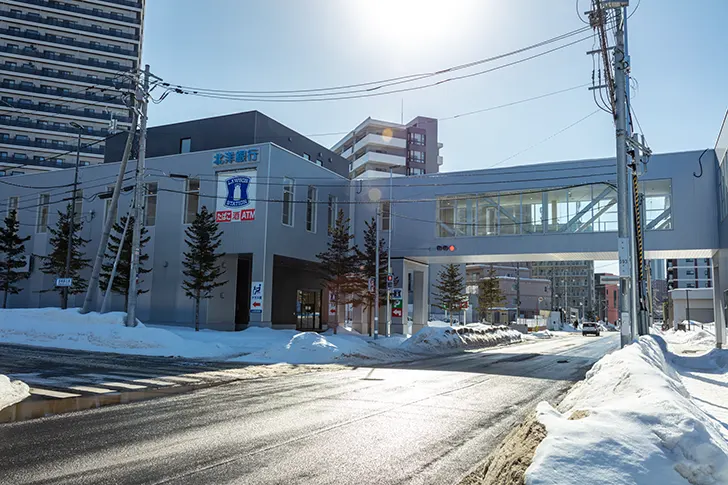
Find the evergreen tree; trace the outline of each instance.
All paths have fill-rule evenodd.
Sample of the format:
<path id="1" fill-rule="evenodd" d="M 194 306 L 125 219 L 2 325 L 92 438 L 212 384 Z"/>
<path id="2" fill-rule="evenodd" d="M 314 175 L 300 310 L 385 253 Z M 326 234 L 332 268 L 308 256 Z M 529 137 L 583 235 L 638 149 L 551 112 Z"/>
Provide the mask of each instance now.
<path id="1" fill-rule="evenodd" d="M 122 216 L 119 222 L 115 223 L 112 227 L 99 278 L 99 287 L 103 294 L 106 290 L 120 244 L 122 245 L 121 253 L 112 285 L 112 292 L 125 296 L 124 309 L 127 312 L 129 292 L 131 264 L 134 217 L 130 216 Z M 148 273 L 152 270 L 143 266 L 149 259 L 149 255 L 144 252 L 144 247 L 150 240 L 147 229 L 142 225 L 140 236 L 140 252 L 137 278 L 139 278 L 137 288 L 140 288 L 141 275 Z M 128 217 L 129 224 L 122 244 L 121 237 Z M 150 290 L 137 289 L 137 294 L 145 293 Z"/>
<path id="2" fill-rule="evenodd" d="M 339 305 L 353 302 L 352 295 L 362 291 L 362 278 L 359 272 L 359 263 L 356 246 L 351 244 L 354 237 L 350 232 L 349 219 L 345 218 L 344 211 L 340 208 L 334 227 L 331 228 L 331 232 L 326 251 L 316 255 L 320 262 L 322 277 L 326 281 L 328 290 L 333 296 L 334 304 L 338 312 Z M 338 318 L 333 326 L 335 334 L 338 324 Z"/>
<path id="3" fill-rule="evenodd" d="M 227 281 L 217 281 L 225 273 L 218 261 L 225 254 L 215 252 L 222 244 L 221 238 L 222 232 L 219 228 L 214 216 L 204 205 L 191 225 L 186 229 L 186 242 L 188 246 L 188 252 L 183 253 L 184 259 L 182 263 L 184 268 L 183 273 L 186 277 L 182 285 L 186 295 L 194 300 L 195 306 L 195 330 L 199 332 L 199 322 L 200 300 L 212 298 L 212 290 L 227 283 Z"/>
<path id="4" fill-rule="evenodd" d="M 368 279 L 376 277 L 376 251 L 377 247 L 376 234 L 376 221 L 373 216 L 370 221 L 365 221 L 366 227 L 364 231 L 364 244 L 363 251 L 356 247 L 357 258 L 359 263 L 360 285 L 358 294 L 355 296 L 354 303 L 361 305 L 369 309 L 374 309 L 374 295 L 368 291 Z M 386 304 L 386 284 L 388 251 L 384 237 L 379 239 L 379 288 L 380 306 Z M 373 314 L 370 310 L 370 323 L 369 327 L 371 336 L 373 328 L 371 318 Z M 399 280 L 395 277 L 394 286 L 398 286 Z"/>
<path id="5" fill-rule="evenodd" d="M 25 252 L 24 243 L 30 239 L 30 235 L 22 239 L 19 235 L 19 224 L 16 211 L 14 210 L 4 219 L 5 227 L 0 227 L 0 257 L 3 257 L 0 261 L 0 289 L 4 292 L 2 308 L 7 308 L 7 302 L 8 294 L 17 294 L 22 290 L 17 285 L 20 281 L 28 278 L 29 274 L 25 272 L 16 271 L 26 265 L 23 256 Z"/>
<path id="6" fill-rule="evenodd" d="M 462 304 L 466 301 L 467 297 L 465 293 L 465 280 L 458 264 L 446 264 L 438 275 L 438 280 L 434 286 L 436 290 L 435 298 L 438 305 L 447 311 L 451 319 L 455 313 L 461 310 Z"/>
<path id="7" fill-rule="evenodd" d="M 479 283 L 478 305 L 481 318 L 487 318 L 488 314 L 494 308 L 505 302 L 505 298 L 500 287 L 500 282 L 498 278 L 495 269 L 491 266 L 489 270 L 488 276 Z"/>
<path id="8" fill-rule="evenodd" d="M 41 256 L 41 272 L 52 276 L 54 280 L 54 287 L 49 289 L 41 290 L 42 292 L 55 291 L 62 297 L 64 288 L 55 287 L 55 278 L 62 277 L 72 278 L 73 282 L 72 286 L 68 288 L 68 295 L 84 293 L 87 287 L 87 282 L 80 277 L 80 272 L 84 269 L 90 267 L 90 260 L 85 258 L 82 250 L 89 241 L 84 239 L 80 235 L 83 225 L 83 221 L 80 217 L 74 224 L 74 231 L 72 235 L 72 249 L 69 274 L 65 275 L 66 260 L 68 245 L 68 238 L 71 207 L 69 203 L 65 212 L 58 211 L 59 217 L 55 228 L 49 227 L 51 251 L 47 256 Z"/>

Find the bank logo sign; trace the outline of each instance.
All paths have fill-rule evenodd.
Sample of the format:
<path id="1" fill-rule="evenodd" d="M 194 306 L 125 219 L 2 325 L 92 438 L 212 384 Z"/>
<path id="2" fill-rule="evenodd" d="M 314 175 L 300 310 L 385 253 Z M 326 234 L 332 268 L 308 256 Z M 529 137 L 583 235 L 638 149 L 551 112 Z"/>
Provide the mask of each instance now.
<path id="1" fill-rule="evenodd" d="M 214 154 L 212 164 L 218 166 L 240 163 L 257 162 L 259 157 L 259 148 L 252 149 L 231 151 L 219 152 Z"/>
<path id="2" fill-rule="evenodd" d="M 220 223 L 250 221 L 255 220 L 256 170 L 254 169 L 231 172 L 221 172 L 217 174 L 217 190 L 216 213 L 216 221 Z"/>

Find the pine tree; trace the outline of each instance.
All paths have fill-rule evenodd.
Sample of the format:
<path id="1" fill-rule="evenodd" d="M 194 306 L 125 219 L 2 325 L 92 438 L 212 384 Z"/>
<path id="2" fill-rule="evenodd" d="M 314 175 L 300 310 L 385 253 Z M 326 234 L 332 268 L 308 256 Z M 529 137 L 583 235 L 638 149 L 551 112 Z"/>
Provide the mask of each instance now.
<path id="1" fill-rule="evenodd" d="M 351 244 L 354 237 L 350 232 L 349 219 L 345 218 L 344 211 L 340 209 L 337 216 L 334 227 L 331 228 L 331 232 L 326 251 L 316 255 L 320 262 L 322 277 L 326 282 L 328 290 L 333 296 L 333 301 L 337 311 L 340 304 L 344 304 L 353 302 L 352 295 L 362 291 L 362 278 L 359 272 L 359 266 L 356 246 Z M 338 324 L 338 318 L 333 326 L 335 334 Z"/>
<path id="2" fill-rule="evenodd" d="M 112 228 L 99 277 L 99 287 L 102 293 L 106 291 L 120 243 L 122 246 L 121 254 L 112 285 L 112 292 L 125 296 L 124 311 L 127 311 L 129 292 L 131 265 L 134 217 L 129 215 L 129 225 L 125 234 L 123 244 L 121 240 L 124 226 L 128 216 L 122 216 L 119 222 L 115 223 Z M 139 268 L 137 277 L 140 284 L 142 275 L 148 273 L 152 270 L 143 266 L 149 259 L 149 255 L 143 251 L 145 245 L 151 240 L 146 228 L 142 226 L 140 236 L 140 245 Z M 137 289 L 137 294 L 145 293 L 150 290 Z"/>
<path id="3" fill-rule="evenodd" d="M 0 257 L 3 257 L 0 261 L 0 289 L 4 292 L 2 308 L 7 308 L 7 302 L 8 294 L 18 294 L 22 289 L 16 285 L 20 281 L 28 278 L 29 274 L 25 272 L 16 271 L 26 265 L 23 257 L 25 250 L 24 243 L 30 239 L 30 235 L 24 238 L 19 237 L 19 224 L 16 211 L 14 210 L 4 219 L 5 227 L 0 227 Z"/>
<path id="4" fill-rule="evenodd" d="M 41 257 L 42 264 L 40 269 L 43 273 L 53 276 L 54 280 L 58 277 L 67 277 L 72 278 L 73 282 L 72 286 L 68 288 L 68 295 L 84 293 L 88 283 L 80 277 L 80 272 L 84 269 L 90 267 L 90 260 L 83 257 L 82 250 L 89 241 L 81 237 L 80 233 L 83 227 L 83 220 L 79 218 L 74 224 L 74 231 L 72 235 L 72 249 L 69 274 L 65 274 L 71 206 L 69 203 L 65 213 L 58 211 L 59 217 L 55 228 L 48 228 L 50 235 L 49 242 L 51 246 L 50 254 Z M 55 291 L 62 297 L 64 288 L 53 286 L 53 288 L 42 290 L 42 292 Z"/>
<path id="5" fill-rule="evenodd" d="M 491 266 L 487 277 L 481 281 L 478 286 L 479 287 L 478 304 L 481 318 L 486 318 L 493 308 L 497 307 L 505 301 L 505 298 L 501 290 L 500 283 L 495 269 Z"/>
<path id="6" fill-rule="evenodd" d="M 459 265 L 455 264 L 446 264 L 438 275 L 438 280 L 434 286 L 436 290 L 435 299 L 439 306 L 447 311 L 451 319 L 455 313 L 459 311 L 467 298 L 465 294 L 465 282 L 463 274 L 461 273 Z"/>
<path id="7" fill-rule="evenodd" d="M 195 306 L 195 330 L 199 332 L 199 322 L 200 300 L 212 298 L 212 290 L 227 283 L 227 281 L 217 281 L 225 273 L 218 261 L 225 254 L 215 252 L 222 244 L 221 238 L 222 234 L 216 221 L 214 214 L 209 212 L 204 205 L 191 225 L 186 229 L 186 242 L 188 246 L 188 252 L 183 253 L 184 259 L 182 263 L 184 268 L 183 273 L 186 277 L 182 285 L 186 295 L 194 300 Z"/>
<path id="8" fill-rule="evenodd" d="M 355 298 L 354 303 L 361 305 L 369 309 L 373 309 L 375 301 L 373 294 L 368 291 L 368 280 L 375 277 L 376 273 L 376 251 L 377 247 L 376 234 L 376 221 L 373 216 L 370 221 L 365 221 L 366 227 L 364 231 L 364 245 L 363 250 L 356 249 L 357 257 L 359 264 L 360 284 L 359 291 Z M 379 239 L 379 288 L 380 306 L 386 304 L 386 284 L 388 251 L 384 237 Z M 373 329 L 371 320 L 372 312 L 369 312 L 370 318 L 370 335 Z M 399 281 L 396 277 L 393 285 L 398 286 Z"/>

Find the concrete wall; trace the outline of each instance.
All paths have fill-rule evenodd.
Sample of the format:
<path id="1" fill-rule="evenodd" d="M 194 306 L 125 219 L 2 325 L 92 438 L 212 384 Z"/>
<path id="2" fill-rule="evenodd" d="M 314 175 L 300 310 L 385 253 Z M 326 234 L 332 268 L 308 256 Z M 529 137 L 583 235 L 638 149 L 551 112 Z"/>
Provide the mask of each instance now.
<path id="1" fill-rule="evenodd" d="M 682 290 L 678 289 L 669 292 L 673 305 L 673 324 L 681 323 L 689 318 L 689 320 L 704 323 L 714 322 L 714 316 L 713 293 L 712 289 L 700 289 Z"/>

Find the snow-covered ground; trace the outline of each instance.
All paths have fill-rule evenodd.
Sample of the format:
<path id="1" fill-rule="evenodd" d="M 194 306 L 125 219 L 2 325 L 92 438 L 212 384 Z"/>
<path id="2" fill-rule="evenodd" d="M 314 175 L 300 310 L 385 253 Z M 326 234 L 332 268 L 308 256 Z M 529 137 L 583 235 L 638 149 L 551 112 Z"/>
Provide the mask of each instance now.
<path id="1" fill-rule="evenodd" d="M 728 351 L 712 349 L 715 340 L 708 339 L 708 333 L 700 330 L 691 332 L 656 332 L 662 335 L 641 337 L 638 342 L 604 357 L 587 374 L 586 379 L 575 386 L 556 410 L 545 401 L 538 405 L 537 416 L 547 429 L 547 437 L 539 446 L 526 475 L 528 485 L 555 484 L 614 484 L 707 485 L 728 484 Z M 701 354 L 677 355 L 685 350 Z"/>
<path id="2" fill-rule="evenodd" d="M 229 360 L 250 363 L 272 363 L 283 362 L 292 364 L 357 363 L 369 361 L 384 362 L 408 360 L 427 355 L 461 351 L 466 349 L 488 347 L 522 341 L 521 334 L 505 327 L 477 324 L 456 327 L 442 326 L 426 327 L 410 338 L 399 336 L 372 338 L 341 327 L 335 336 L 332 331 L 320 333 L 252 328 L 240 332 L 198 331 L 187 327 L 148 326 L 141 323 L 133 328 L 123 326 L 125 313 L 114 313 L 81 315 L 77 309 L 61 310 L 55 308 L 35 309 L 0 310 L 0 342 L 57 348 L 156 356 L 174 356 L 202 359 Z"/>
<path id="3" fill-rule="evenodd" d="M 7 376 L 0 374 L 0 410 L 17 402 L 21 401 L 30 395 L 29 386 L 20 381 L 11 381 Z"/>

